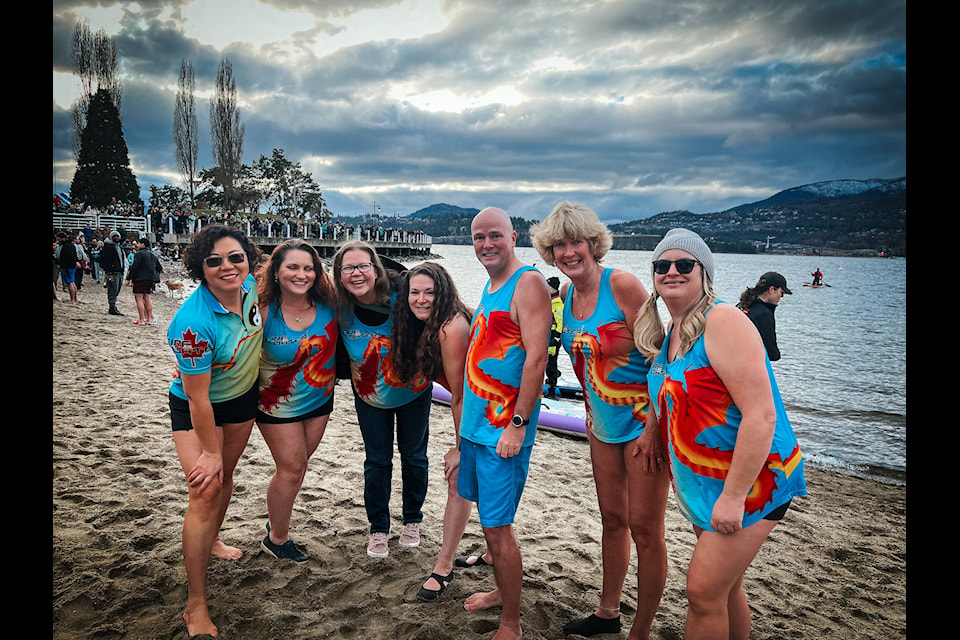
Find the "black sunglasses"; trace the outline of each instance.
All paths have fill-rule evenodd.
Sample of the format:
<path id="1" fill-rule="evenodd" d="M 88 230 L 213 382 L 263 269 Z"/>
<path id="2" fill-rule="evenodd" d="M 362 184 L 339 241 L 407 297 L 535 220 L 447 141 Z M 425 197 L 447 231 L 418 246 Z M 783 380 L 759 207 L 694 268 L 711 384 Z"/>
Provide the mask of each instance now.
<path id="1" fill-rule="evenodd" d="M 677 260 L 656 260 L 652 262 L 654 271 L 657 274 L 663 275 L 669 272 L 671 265 L 675 265 L 678 273 L 683 274 L 687 274 L 691 273 L 694 267 L 699 261 L 687 258 L 682 258 Z"/>
<path id="2" fill-rule="evenodd" d="M 224 257 L 215 254 L 207 257 L 203 261 L 206 266 L 210 268 L 216 268 L 222 265 Z M 226 259 L 233 264 L 241 264 L 245 262 L 247 258 L 246 254 L 243 252 L 232 252 L 226 255 Z"/>

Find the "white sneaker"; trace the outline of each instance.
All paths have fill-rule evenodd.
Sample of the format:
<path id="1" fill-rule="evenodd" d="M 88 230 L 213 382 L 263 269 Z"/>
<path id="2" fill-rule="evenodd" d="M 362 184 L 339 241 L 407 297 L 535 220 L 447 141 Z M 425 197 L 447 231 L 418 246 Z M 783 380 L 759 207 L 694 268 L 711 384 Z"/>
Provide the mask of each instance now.
<path id="1" fill-rule="evenodd" d="M 382 558 L 387 557 L 389 553 L 388 549 L 387 534 L 382 532 L 372 533 L 367 549 L 367 553 L 369 557 Z"/>
<path id="2" fill-rule="evenodd" d="M 420 543 L 420 523 L 408 523 L 404 525 L 399 541 L 400 546 L 407 547 L 417 547 Z"/>

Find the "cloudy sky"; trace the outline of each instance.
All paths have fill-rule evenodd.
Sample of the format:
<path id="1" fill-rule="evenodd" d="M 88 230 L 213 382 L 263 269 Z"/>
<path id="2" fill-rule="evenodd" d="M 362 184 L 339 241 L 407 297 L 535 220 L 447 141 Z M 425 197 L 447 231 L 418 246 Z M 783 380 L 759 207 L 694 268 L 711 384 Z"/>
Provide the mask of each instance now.
<path id="1" fill-rule="evenodd" d="M 180 62 L 188 58 L 196 73 L 201 168 L 211 167 L 208 106 L 219 61 L 226 56 L 233 64 L 245 137 L 244 161 L 248 164 L 278 148 L 312 174 L 335 214 L 358 215 L 379 206 L 384 214 L 405 214 L 438 202 L 477 208 L 494 205 L 527 219 L 543 218 L 560 199 L 584 202 L 610 223 L 683 208 L 702 214 L 761 199 L 787 188 L 832 179 L 896 178 L 906 175 L 906 0 L 139 0 L 53 0 L 53 190 L 68 190 L 74 169 L 69 109 L 81 89 L 70 64 L 73 27 L 81 20 L 113 37 L 119 51 L 124 131 L 134 171 L 146 199 L 150 184 L 182 184 L 176 169 L 171 131 Z"/>

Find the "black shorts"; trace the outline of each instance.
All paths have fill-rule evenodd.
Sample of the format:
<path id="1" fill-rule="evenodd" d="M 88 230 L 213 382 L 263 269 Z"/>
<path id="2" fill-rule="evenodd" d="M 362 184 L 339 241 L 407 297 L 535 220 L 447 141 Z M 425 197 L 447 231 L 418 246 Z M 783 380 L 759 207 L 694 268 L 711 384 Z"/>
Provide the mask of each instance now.
<path id="1" fill-rule="evenodd" d="M 154 293 L 155 285 L 153 282 L 147 281 L 137 281 L 132 284 L 133 293 L 138 294 L 150 294 Z"/>
<path id="2" fill-rule="evenodd" d="M 212 403 L 216 425 L 221 426 L 225 424 L 237 424 L 253 420 L 257 414 L 259 395 L 259 383 L 254 383 L 250 390 L 237 398 L 218 403 Z M 169 404 L 173 431 L 188 431 L 193 429 L 188 401 L 169 393 Z"/>
<path id="3" fill-rule="evenodd" d="M 763 518 L 765 520 L 777 521 L 782 520 L 788 509 L 792 500 L 791 499 L 773 511 Z"/>
<path id="4" fill-rule="evenodd" d="M 281 418 L 270 416 L 258 410 L 256 420 L 258 424 L 286 424 L 303 421 L 315 417 L 332 414 L 333 404 L 333 394 L 331 397 L 321 406 L 305 415 L 286 418 Z"/>

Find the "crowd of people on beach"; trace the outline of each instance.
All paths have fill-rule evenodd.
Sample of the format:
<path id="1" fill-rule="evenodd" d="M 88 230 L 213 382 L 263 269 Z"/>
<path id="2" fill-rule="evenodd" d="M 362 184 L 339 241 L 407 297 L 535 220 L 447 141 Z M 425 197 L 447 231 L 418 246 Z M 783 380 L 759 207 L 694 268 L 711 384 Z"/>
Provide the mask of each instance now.
<path id="1" fill-rule="evenodd" d="M 480 300 L 462 301 L 448 271 L 430 260 L 409 268 L 382 256 L 365 240 L 344 240 L 327 268 L 310 242 L 290 237 L 264 256 L 240 225 L 205 221 L 181 255 L 187 275 L 200 283 L 171 319 L 166 337 L 177 364 L 168 392 L 173 438 L 188 492 L 181 542 L 189 592 L 183 616 L 189 635 L 218 633 L 207 606 L 206 583 L 210 557 L 239 558 L 243 552 L 218 537 L 232 497 L 234 473 L 255 425 L 276 462 L 265 496 L 268 514 L 259 548 L 279 561 L 308 562 L 309 550 L 296 543 L 293 509 L 312 456 L 320 445 L 334 404 L 337 379 L 348 380 L 365 450 L 363 496 L 370 534 L 362 553 L 373 559 L 388 557 L 391 549 L 391 494 L 394 448 L 400 453 L 401 525 L 395 545 L 419 546 L 430 463 L 426 455 L 433 384 L 448 389 L 456 442 L 441 460 L 446 491 L 441 547 L 431 574 L 419 585 L 418 601 L 435 602 L 462 568 L 492 569 L 496 589 L 471 595 L 462 605 L 468 610 L 501 609 L 495 639 L 520 638 L 523 562 L 513 525 L 528 473 L 550 357 L 562 350 L 569 355 L 585 400 L 587 432 L 602 527 L 600 597 L 593 611 L 564 625 L 563 634 L 587 636 L 621 631 L 621 592 L 636 551 L 637 606 L 628 637 L 647 639 L 665 587 L 667 567 L 664 520 L 670 486 L 698 538 L 686 572 L 688 605 L 685 638 L 748 638 L 751 620 L 741 578 L 794 497 L 806 495 L 802 454 L 785 411 L 759 329 L 742 309 L 717 301 L 713 288 L 715 264 L 711 250 L 694 231 L 671 229 L 652 253 L 652 293 L 633 274 L 601 264 L 613 241 L 609 230 L 587 206 L 562 202 L 530 231 L 532 244 L 546 263 L 557 267 L 567 280 L 551 282 L 515 254 L 517 235 L 505 211 L 488 207 L 476 215 L 471 226 L 475 255 L 489 277 Z M 130 244 L 114 229 L 84 255 L 101 266 L 95 280 L 156 282 L 162 267 L 143 236 Z M 76 261 L 87 235 L 62 233 L 55 249 L 55 278 Z M 482 553 L 458 557 L 457 546 L 475 512 L 487 546 Z M 756 295 L 787 285 L 765 273 Z M 138 305 L 138 323 L 155 322 L 151 311 Z M 669 322 L 661 321 L 659 302 L 665 305 Z"/>
<path id="2" fill-rule="evenodd" d="M 161 258 L 170 258 L 173 252 L 167 249 L 159 250 L 151 245 L 146 233 L 140 231 L 134 238 L 121 226 L 115 229 L 100 228 L 96 229 L 87 224 L 82 230 L 68 229 L 53 232 L 52 263 L 53 299 L 58 299 L 58 283 L 72 302 L 78 302 L 77 294 L 82 288 L 86 274 L 95 283 L 107 289 L 108 311 L 111 315 L 123 315 L 116 306 L 117 297 L 124 282 L 133 288 L 136 303 L 141 313 L 136 324 L 157 324 L 158 318 L 152 314 L 150 298 L 163 270 Z"/>

